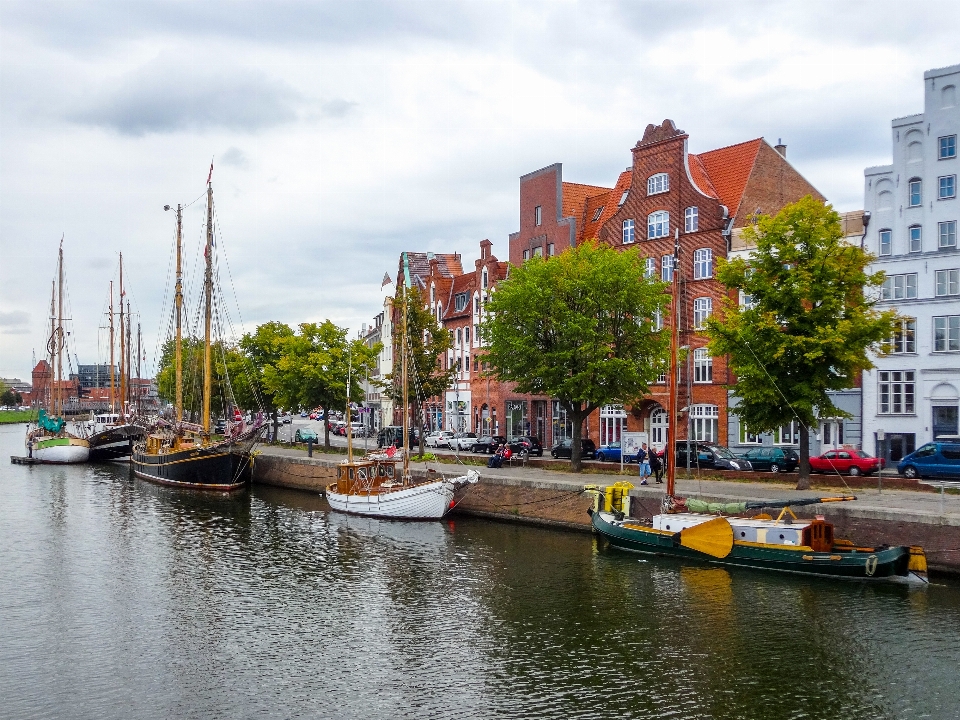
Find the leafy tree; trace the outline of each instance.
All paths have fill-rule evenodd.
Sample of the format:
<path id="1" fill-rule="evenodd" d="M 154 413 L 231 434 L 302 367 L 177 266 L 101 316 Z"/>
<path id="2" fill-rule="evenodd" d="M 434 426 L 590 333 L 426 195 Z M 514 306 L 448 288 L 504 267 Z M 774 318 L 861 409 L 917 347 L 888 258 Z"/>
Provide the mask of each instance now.
<path id="1" fill-rule="evenodd" d="M 233 368 L 231 374 L 235 378 L 242 378 L 235 388 L 238 404 L 246 408 L 262 408 L 273 419 L 273 439 L 277 438 L 279 426 L 278 411 L 279 404 L 274 391 L 269 388 L 265 380 L 267 375 L 273 375 L 282 356 L 286 341 L 294 335 L 294 331 L 286 324 L 274 321 L 259 325 L 254 332 L 245 334 L 241 339 L 239 345 L 243 355 L 238 367 Z"/>
<path id="2" fill-rule="evenodd" d="M 426 399 L 432 397 L 443 397 L 456 375 L 456 369 L 452 367 L 444 370 L 442 360 L 453 344 L 450 335 L 440 324 L 425 302 L 419 289 L 400 286 L 394 301 L 394 308 L 400 311 L 400 317 L 394 331 L 394 341 L 398 344 L 393 354 L 394 360 L 392 372 L 385 377 L 383 392 L 397 405 L 403 406 L 403 398 L 401 365 L 403 348 L 399 347 L 402 335 L 401 327 L 403 309 L 406 304 L 407 331 L 406 336 L 408 372 L 408 398 L 411 406 L 403 411 L 412 413 L 419 431 L 419 454 L 424 455 L 424 428 L 422 407 Z"/>
<path id="3" fill-rule="evenodd" d="M 645 261 L 636 247 L 623 251 L 586 242 L 553 258 L 536 257 L 510 270 L 509 278 L 498 285 L 488 305 L 491 317 L 480 328 L 486 346 L 486 358 L 499 380 L 515 383 L 517 392 L 548 395 L 556 399 L 567 412 L 573 426 L 572 470 L 580 472 L 582 425 L 589 415 L 603 405 L 615 402 L 634 403 L 644 395 L 665 364 L 669 345 L 668 334 L 655 330 L 651 320 L 669 301 L 665 284 L 645 275 Z"/>
<path id="4" fill-rule="evenodd" d="M 731 290 L 741 291 L 752 300 L 741 307 L 732 294 L 724 304 L 722 312 L 707 322 L 711 354 L 727 355 L 738 382 L 733 386 L 741 402 L 732 411 L 755 432 L 771 431 L 796 419 L 800 426 L 800 475 L 797 489 L 809 489 L 809 430 L 821 416 L 848 416 L 833 404 L 827 392 L 852 387 L 861 372 L 873 366 L 867 353 L 892 335 L 895 312 L 877 312 L 874 290 L 883 282 L 883 273 L 868 273 L 866 268 L 874 258 L 857 245 L 845 243 L 839 214 L 830 207 L 809 196 L 783 208 L 775 217 L 759 216 L 755 225 L 744 228 L 745 241 L 756 244 L 756 252 L 748 259 L 739 258 L 718 264 L 718 279 Z"/>
<path id="5" fill-rule="evenodd" d="M 359 401 L 364 395 L 360 382 L 370 371 L 375 369 L 380 346 L 368 347 L 360 338 L 349 342 L 346 330 L 328 320 L 321 323 L 301 323 L 298 334 L 292 333 L 280 340 L 280 356 L 276 363 L 265 366 L 263 379 L 264 385 L 278 404 L 291 409 L 322 407 L 324 411 L 325 446 L 330 447 L 329 424 L 331 410 L 346 407 L 348 379 L 350 375 L 350 397 Z"/>
<path id="6" fill-rule="evenodd" d="M 211 415 L 223 416 L 230 405 L 237 403 L 236 396 L 245 390 L 247 383 L 241 371 L 244 365 L 243 357 L 237 347 L 216 340 L 212 345 Z M 188 421 L 199 422 L 202 408 L 204 345 L 202 338 L 182 338 L 183 405 L 185 417 Z M 172 338 L 163 344 L 157 377 L 158 396 L 169 403 L 175 402 L 176 393 L 175 352 L 175 342 Z"/>
<path id="7" fill-rule="evenodd" d="M 9 406 L 18 406 L 22 404 L 22 397 L 19 392 L 7 386 L 0 394 L 0 405 Z"/>

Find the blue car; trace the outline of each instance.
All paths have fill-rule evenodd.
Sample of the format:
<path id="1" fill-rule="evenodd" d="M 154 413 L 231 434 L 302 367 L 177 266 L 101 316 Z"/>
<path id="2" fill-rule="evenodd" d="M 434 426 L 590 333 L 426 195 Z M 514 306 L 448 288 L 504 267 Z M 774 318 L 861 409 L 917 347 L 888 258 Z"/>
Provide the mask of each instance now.
<path id="1" fill-rule="evenodd" d="M 621 456 L 621 442 L 613 442 L 599 447 L 595 456 L 597 460 L 603 462 L 605 461 L 620 462 Z M 636 463 L 636 454 L 623 456 L 623 463 Z"/>
<path id="2" fill-rule="evenodd" d="M 960 438 L 946 440 L 941 438 L 933 442 L 927 443 L 903 458 L 898 464 L 897 469 L 899 474 L 909 479 L 924 478 L 949 478 L 960 479 Z"/>

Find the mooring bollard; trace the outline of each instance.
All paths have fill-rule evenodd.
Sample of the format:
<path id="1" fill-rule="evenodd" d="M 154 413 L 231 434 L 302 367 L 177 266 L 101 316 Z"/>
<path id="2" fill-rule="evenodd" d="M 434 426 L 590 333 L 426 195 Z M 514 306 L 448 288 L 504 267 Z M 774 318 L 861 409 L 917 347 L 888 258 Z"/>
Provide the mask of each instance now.
<path id="1" fill-rule="evenodd" d="M 308 457 L 312 458 L 313 446 L 313 441 L 312 439 L 308 439 L 307 443 L 308 447 Z"/>

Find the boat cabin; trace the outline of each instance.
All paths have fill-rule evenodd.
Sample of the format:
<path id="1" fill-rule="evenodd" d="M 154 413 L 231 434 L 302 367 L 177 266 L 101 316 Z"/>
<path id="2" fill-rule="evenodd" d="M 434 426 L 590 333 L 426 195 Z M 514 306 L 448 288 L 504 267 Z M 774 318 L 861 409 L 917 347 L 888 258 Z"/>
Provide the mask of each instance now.
<path id="1" fill-rule="evenodd" d="M 829 552 L 834 545 L 833 526 L 821 518 L 810 520 L 779 520 L 756 518 L 726 517 L 733 530 L 734 542 L 806 547 L 818 552 Z M 713 519 L 717 516 L 687 513 L 655 515 L 652 523 L 655 529 L 677 532 Z"/>
<path id="2" fill-rule="evenodd" d="M 368 460 L 345 462 L 337 466 L 337 492 L 344 494 L 373 494 L 399 486 L 403 483 L 398 477 L 396 469 L 397 461 L 387 460 Z"/>

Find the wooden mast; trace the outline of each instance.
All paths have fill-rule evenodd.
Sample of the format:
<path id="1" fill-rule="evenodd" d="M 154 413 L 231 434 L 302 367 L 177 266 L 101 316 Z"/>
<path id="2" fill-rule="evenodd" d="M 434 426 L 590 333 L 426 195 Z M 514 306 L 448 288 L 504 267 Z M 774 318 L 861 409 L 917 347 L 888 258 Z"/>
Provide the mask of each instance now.
<path id="1" fill-rule="evenodd" d="M 352 380 L 352 355 L 348 347 L 348 378 L 346 390 L 346 406 L 345 410 L 346 426 L 346 432 L 348 455 L 348 463 L 353 463 L 352 426 L 352 417 L 350 403 L 350 391 Z"/>
<path id="2" fill-rule="evenodd" d="M 63 262 L 62 239 L 61 241 L 58 258 L 58 291 L 57 336 L 55 346 L 57 350 L 56 362 L 57 366 L 56 381 L 56 406 L 57 408 L 56 417 L 63 417 L 62 377 L 62 354 L 64 340 L 63 321 Z"/>
<path id="3" fill-rule="evenodd" d="M 126 393 L 126 388 L 125 373 L 127 369 L 125 363 L 125 329 L 124 306 L 123 269 L 122 252 L 120 253 L 119 268 L 120 314 L 119 318 L 120 352 L 120 364 L 119 368 L 120 382 L 120 398 L 119 419 L 123 420 L 126 415 L 125 403 Z"/>
<path id="4" fill-rule="evenodd" d="M 56 345 L 57 341 L 56 330 L 56 281 L 52 281 L 51 288 L 51 301 L 50 312 L 51 328 L 50 339 L 48 344 L 49 358 L 50 358 L 48 370 L 48 387 L 49 393 L 47 399 L 47 411 L 50 417 L 55 417 L 55 389 L 54 370 L 56 354 Z"/>
<path id="5" fill-rule="evenodd" d="M 679 330 L 680 326 L 678 290 L 679 286 L 679 272 L 680 268 L 679 257 L 680 251 L 679 228 L 675 232 L 675 245 L 673 259 L 671 290 L 671 315 L 672 319 L 670 351 L 668 418 L 667 441 L 664 453 L 667 479 L 666 495 L 668 499 L 674 497 L 676 470 L 676 447 L 678 416 L 678 376 Z"/>
<path id="6" fill-rule="evenodd" d="M 133 371 L 132 354 L 132 314 L 130 308 L 130 302 L 128 299 L 127 304 L 127 323 L 126 328 L 127 332 L 126 355 L 125 364 L 126 362 L 126 393 L 124 397 L 125 405 L 130 413 L 132 410 L 132 375 Z"/>
<path id="7" fill-rule="evenodd" d="M 109 326 L 110 334 L 110 408 L 111 414 L 115 412 L 115 368 L 114 345 L 114 318 L 113 295 L 113 282 L 111 279 L 110 284 Z"/>
<path id="8" fill-rule="evenodd" d="M 176 275 L 175 298 L 175 422 L 180 423 L 183 418 L 182 358 L 182 306 L 183 302 L 182 287 L 182 249 L 181 244 L 182 222 L 182 206 L 178 203 L 177 210 L 176 243 Z"/>
<path id="9" fill-rule="evenodd" d="M 408 265 L 408 257 L 404 252 L 404 271 L 402 312 L 403 316 L 401 327 L 400 347 L 401 359 L 401 373 L 403 408 L 403 464 L 402 483 L 406 484 L 410 478 L 409 465 L 409 401 L 408 378 L 407 340 L 408 322 L 408 294 L 409 288 L 406 281 Z"/>
<path id="10" fill-rule="evenodd" d="M 137 376 L 138 382 L 142 376 L 141 373 L 141 360 L 142 356 L 141 343 L 142 339 L 141 334 L 141 325 L 138 320 L 137 351 L 137 357 L 136 362 Z M 142 387 L 139 381 L 135 392 L 136 404 L 136 412 L 139 417 L 141 414 L 141 393 Z"/>
<path id="11" fill-rule="evenodd" d="M 213 197 L 212 184 L 208 177 L 207 200 L 207 210 L 204 289 L 205 297 L 204 368 L 203 409 L 202 421 L 204 442 L 209 441 L 210 431 L 210 417 L 212 386 L 211 318 L 212 294 L 212 254 L 213 248 L 212 207 Z"/>

